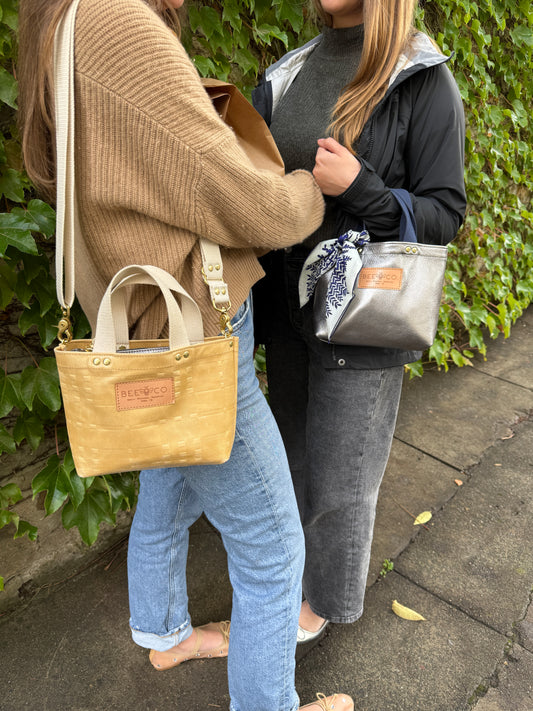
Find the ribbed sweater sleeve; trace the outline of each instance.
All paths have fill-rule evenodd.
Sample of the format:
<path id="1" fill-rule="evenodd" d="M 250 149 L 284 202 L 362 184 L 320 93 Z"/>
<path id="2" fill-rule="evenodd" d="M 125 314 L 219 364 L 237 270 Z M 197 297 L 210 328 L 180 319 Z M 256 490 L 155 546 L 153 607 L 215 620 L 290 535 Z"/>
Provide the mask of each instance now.
<path id="1" fill-rule="evenodd" d="M 86 112 L 91 112 L 91 99 L 94 103 L 94 120 L 101 123 L 94 135 L 101 144 L 93 146 L 107 166 L 107 177 L 94 182 L 94 201 L 140 212 L 162 222 L 211 239 L 228 248 L 259 247 L 275 248 L 299 242 L 319 226 L 323 215 L 323 203 L 319 189 L 309 173 L 301 170 L 283 177 L 255 169 L 238 144 L 233 132 L 221 121 L 202 86 L 195 69 L 178 39 L 142 0 L 82 0 L 76 30 L 76 70 L 86 96 Z"/>

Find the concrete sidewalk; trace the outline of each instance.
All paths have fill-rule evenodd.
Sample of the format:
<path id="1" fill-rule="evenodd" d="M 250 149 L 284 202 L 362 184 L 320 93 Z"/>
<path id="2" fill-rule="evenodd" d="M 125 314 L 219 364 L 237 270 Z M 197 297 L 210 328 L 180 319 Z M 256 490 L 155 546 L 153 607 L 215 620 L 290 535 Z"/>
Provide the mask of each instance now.
<path id="1" fill-rule="evenodd" d="M 344 691 L 354 697 L 358 711 L 468 711 L 533 711 L 533 548 L 530 541 L 533 528 L 533 311 L 532 307 L 515 326 L 510 339 L 489 344 L 489 361 L 476 360 L 474 367 L 447 372 L 428 371 L 421 380 L 406 382 L 391 458 L 381 491 L 365 613 L 354 625 L 335 625 L 324 641 L 297 665 L 297 686 L 303 704 L 312 701 L 316 692 Z M 130 642 L 124 542 L 93 566 L 64 583 L 43 590 L 24 607 L 0 619 L 0 708 L 6 711 L 125 711 L 135 708 L 157 711 L 206 711 L 229 708 L 225 660 L 192 662 L 162 673 L 149 666 L 146 652 Z M 191 612 L 195 625 L 231 616 L 231 592 L 225 569 L 225 554 L 217 534 L 202 520 L 192 530 L 189 565 Z M 394 615 L 390 607 L 394 599 L 424 615 L 426 622 L 409 622 Z M 413 516 L 430 509 L 434 514 L 426 529 L 413 525 Z M 379 575 L 384 559 L 392 560 L 395 568 L 382 579 Z"/>

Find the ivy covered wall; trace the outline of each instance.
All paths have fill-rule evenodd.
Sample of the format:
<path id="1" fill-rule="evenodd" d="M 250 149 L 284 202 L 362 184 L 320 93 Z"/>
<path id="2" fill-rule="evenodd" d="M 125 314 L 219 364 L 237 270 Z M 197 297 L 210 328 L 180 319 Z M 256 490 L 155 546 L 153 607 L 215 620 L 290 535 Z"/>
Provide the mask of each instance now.
<path id="1" fill-rule="evenodd" d="M 469 365 L 476 352 L 485 355 L 487 339 L 510 335 L 512 325 L 533 299 L 533 215 L 531 206 L 533 163 L 531 112 L 533 73 L 533 11 L 529 0 L 487 0 L 481 3 L 464 0 L 427 0 L 421 4 L 417 22 L 426 26 L 445 52 L 455 52 L 450 65 L 461 90 L 467 118 L 466 175 L 469 204 L 465 225 L 451 248 L 437 339 L 422 361 L 410 366 L 411 375 L 420 375 L 430 362 L 442 368 Z M 64 528 L 77 527 L 84 543 L 93 544 L 104 521 L 113 525 L 120 510 L 129 509 L 135 501 L 136 480 L 133 475 L 80 479 L 75 472 L 67 443 L 56 369 L 52 351 L 59 314 L 50 270 L 53 251 L 54 209 L 38 199 L 22 169 L 15 120 L 17 89 L 15 64 L 17 19 L 17 0 L 0 0 L 0 225 L 0 417 L 0 540 L 6 536 L 37 538 L 36 524 L 43 514 L 34 507 L 39 504 L 46 515 L 60 516 Z M 281 54 L 311 38 L 317 31 L 301 0 L 231 0 L 227 2 L 189 3 L 182 39 L 201 75 L 236 81 L 248 96 L 260 73 Z M 75 337 L 85 335 L 88 323 L 77 311 Z"/>

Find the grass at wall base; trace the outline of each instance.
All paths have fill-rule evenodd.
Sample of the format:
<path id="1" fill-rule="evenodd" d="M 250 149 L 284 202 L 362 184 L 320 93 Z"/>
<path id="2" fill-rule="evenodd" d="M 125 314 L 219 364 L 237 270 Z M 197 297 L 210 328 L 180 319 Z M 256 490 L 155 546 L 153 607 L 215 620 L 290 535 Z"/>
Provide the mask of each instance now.
<path id="1" fill-rule="evenodd" d="M 429 364 L 447 370 L 451 366 L 468 366 L 476 353 L 485 356 L 487 339 L 509 336 L 512 326 L 533 299 L 533 213 L 531 205 L 533 165 L 531 114 L 533 63 L 533 11 L 529 0 L 495 0 L 487 4 L 464 0 L 422 1 L 417 22 L 425 25 L 444 51 L 455 53 L 450 64 L 463 96 L 467 121 L 466 178 L 469 205 L 464 226 L 451 247 L 437 337 L 422 361 L 409 366 L 411 377 L 420 376 Z M 21 166 L 19 139 L 15 125 L 17 90 L 15 65 L 17 18 L 17 0 L 0 0 L 0 199 L 0 286 L 2 365 L 0 369 L 0 461 L 9 462 L 24 447 L 34 451 L 45 442 L 53 442 L 54 452 L 28 488 L 22 485 L 22 472 L 16 468 L 0 473 L 0 528 L 9 527 L 15 537 L 37 538 L 35 522 L 20 519 L 17 505 L 23 497 L 43 498 L 45 514 L 60 516 L 65 529 L 76 527 L 87 546 L 96 541 L 102 522 L 115 523 L 117 512 L 134 506 L 137 482 L 134 474 L 81 479 L 77 476 L 67 442 L 56 367 L 52 351 L 59 315 L 51 269 L 55 215 L 52 207 L 38 199 Z M 317 32 L 312 18 L 299 0 L 255 1 L 232 0 L 228 2 L 188 3 L 188 17 L 184 18 L 183 41 L 201 75 L 235 81 L 248 96 L 260 73 L 282 53 L 301 44 Z M 78 308 L 75 318 L 75 338 L 86 335 L 89 326 Z"/>

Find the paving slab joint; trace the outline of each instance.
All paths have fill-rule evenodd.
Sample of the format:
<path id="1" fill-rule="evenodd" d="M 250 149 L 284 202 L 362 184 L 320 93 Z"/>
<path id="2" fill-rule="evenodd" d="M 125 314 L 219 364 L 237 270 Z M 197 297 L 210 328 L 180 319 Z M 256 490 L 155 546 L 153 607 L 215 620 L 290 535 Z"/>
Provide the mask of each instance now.
<path id="1" fill-rule="evenodd" d="M 500 684 L 500 674 L 504 667 L 519 661 L 513 654 L 516 647 L 524 649 L 520 643 L 519 639 L 518 626 L 526 619 L 529 608 L 533 602 L 533 588 L 530 593 L 528 604 L 526 605 L 523 616 L 512 624 L 512 631 L 504 647 L 502 658 L 496 665 L 492 674 L 486 680 L 482 680 L 471 696 L 468 700 L 468 704 L 471 709 L 475 707 L 478 703 L 488 692 L 490 688 L 498 688 Z"/>
<path id="2" fill-rule="evenodd" d="M 502 658 L 496 665 L 490 677 L 483 679 L 468 700 L 468 704 L 471 709 L 475 707 L 480 700 L 486 695 L 491 688 L 498 688 L 500 681 L 500 671 L 511 662 L 518 661 L 512 657 L 512 652 L 515 645 L 514 636 L 513 634 L 507 641 L 503 650 Z"/>

